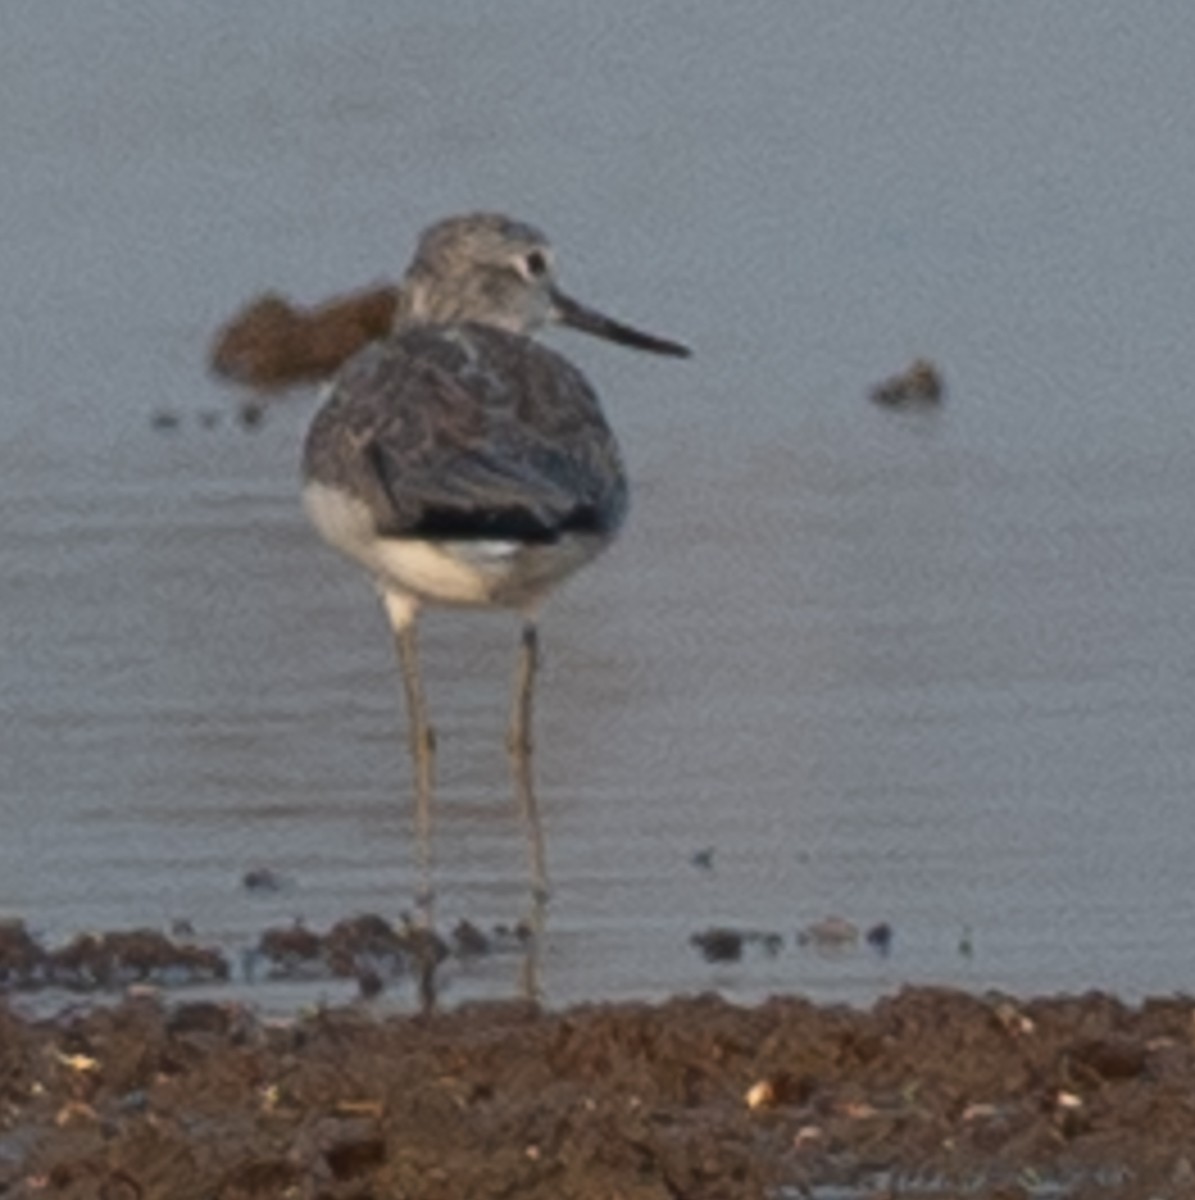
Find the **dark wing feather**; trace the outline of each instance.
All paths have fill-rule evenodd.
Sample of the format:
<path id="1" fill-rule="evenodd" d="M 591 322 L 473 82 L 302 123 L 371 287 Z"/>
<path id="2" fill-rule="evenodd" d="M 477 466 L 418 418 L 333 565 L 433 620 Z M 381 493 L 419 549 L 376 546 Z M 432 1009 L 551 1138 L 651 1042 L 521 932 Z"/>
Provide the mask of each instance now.
<path id="1" fill-rule="evenodd" d="M 457 328 L 415 328 L 399 334 L 357 356 L 343 371 L 309 435 L 306 458 L 307 476 L 347 489 L 370 506 L 380 536 L 551 541 L 568 531 L 604 533 L 616 528 L 626 508 L 626 491 L 617 448 L 593 392 L 582 375 L 563 358 L 532 340 L 487 327 L 468 326 Z"/>
<path id="2" fill-rule="evenodd" d="M 594 507 L 522 463 L 513 471 L 511 461 L 480 453 L 467 453 L 447 459 L 452 470 L 442 470 L 434 463 L 422 469 L 395 460 L 382 441 L 371 443 L 366 451 L 381 486 L 390 501 L 393 520 L 378 527 L 381 535 L 451 539 L 510 539 L 520 541 L 553 541 L 566 530 L 596 531 L 597 517 Z"/>

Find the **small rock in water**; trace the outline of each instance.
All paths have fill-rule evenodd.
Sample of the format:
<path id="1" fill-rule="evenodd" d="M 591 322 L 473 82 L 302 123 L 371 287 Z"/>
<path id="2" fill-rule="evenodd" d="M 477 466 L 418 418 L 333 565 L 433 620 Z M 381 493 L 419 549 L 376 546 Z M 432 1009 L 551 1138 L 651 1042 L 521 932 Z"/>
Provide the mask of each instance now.
<path id="1" fill-rule="evenodd" d="M 880 922 L 870 928 L 866 934 L 866 941 L 882 955 L 886 955 L 890 952 L 894 935 L 892 927 L 886 922 Z"/>
<path id="2" fill-rule="evenodd" d="M 934 406 L 940 403 L 944 397 L 945 389 L 941 374 L 933 362 L 925 358 L 917 358 L 904 372 L 886 379 L 871 390 L 870 397 L 877 404 L 892 407 Z"/>
<path id="3" fill-rule="evenodd" d="M 694 867 L 704 870 L 713 870 L 714 862 L 715 847 L 710 846 L 694 852 L 690 857 L 690 861 Z"/>
<path id="4" fill-rule="evenodd" d="M 799 945 L 808 945 L 822 949 L 840 949 L 853 945 L 858 941 L 859 933 L 858 926 L 846 919 L 832 914 L 799 930 L 796 938 Z"/>
<path id="5" fill-rule="evenodd" d="M 696 947 L 708 962 L 718 962 L 737 961 L 741 959 L 744 939 L 740 932 L 722 927 L 713 927 L 707 930 L 695 933 L 690 938 L 690 943 Z"/>
<path id="6" fill-rule="evenodd" d="M 159 409 L 152 414 L 150 420 L 151 428 L 159 432 L 171 432 L 177 430 L 181 424 L 181 418 L 179 414 L 171 410 Z"/>
<path id="7" fill-rule="evenodd" d="M 242 878 L 242 885 L 247 891 L 260 893 L 280 891 L 282 882 L 276 872 L 266 866 L 247 870 Z"/>

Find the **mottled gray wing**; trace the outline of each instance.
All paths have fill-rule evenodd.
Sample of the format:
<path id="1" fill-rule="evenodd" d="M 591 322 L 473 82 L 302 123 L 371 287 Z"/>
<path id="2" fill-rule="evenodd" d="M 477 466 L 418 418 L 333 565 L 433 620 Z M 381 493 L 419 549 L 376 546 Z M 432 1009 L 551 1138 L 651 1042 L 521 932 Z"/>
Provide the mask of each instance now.
<path id="1" fill-rule="evenodd" d="M 325 409 L 317 417 L 308 440 L 307 475 L 349 490 L 369 504 L 380 536 L 551 541 L 568 531 L 606 533 L 617 527 L 626 509 L 626 488 L 617 447 L 589 383 L 567 360 L 529 339 L 485 326 L 410 329 L 364 351 L 345 368 Z"/>

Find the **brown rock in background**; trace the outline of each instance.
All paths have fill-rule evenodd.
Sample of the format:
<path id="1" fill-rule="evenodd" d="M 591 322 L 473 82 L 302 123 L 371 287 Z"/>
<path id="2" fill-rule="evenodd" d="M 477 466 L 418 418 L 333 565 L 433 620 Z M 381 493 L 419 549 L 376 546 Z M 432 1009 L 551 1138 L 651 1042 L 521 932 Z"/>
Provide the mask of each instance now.
<path id="1" fill-rule="evenodd" d="M 214 337 L 209 361 L 212 372 L 224 378 L 268 391 L 327 378 L 358 350 L 389 332 L 397 304 L 398 288 L 390 284 L 378 286 L 336 297 L 310 309 L 299 308 L 279 293 L 265 292 L 232 317 Z"/>

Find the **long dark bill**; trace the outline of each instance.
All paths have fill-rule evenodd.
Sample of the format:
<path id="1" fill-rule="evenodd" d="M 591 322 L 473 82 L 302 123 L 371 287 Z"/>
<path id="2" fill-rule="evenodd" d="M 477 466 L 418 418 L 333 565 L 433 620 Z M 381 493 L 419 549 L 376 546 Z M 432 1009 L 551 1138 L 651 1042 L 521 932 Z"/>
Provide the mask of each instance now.
<path id="1" fill-rule="evenodd" d="M 680 357 L 689 357 L 692 351 L 684 345 L 637 330 L 586 307 L 561 292 L 553 290 L 552 295 L 555 317 L 560 323 L 615 343 L 658 354 Z"/>

